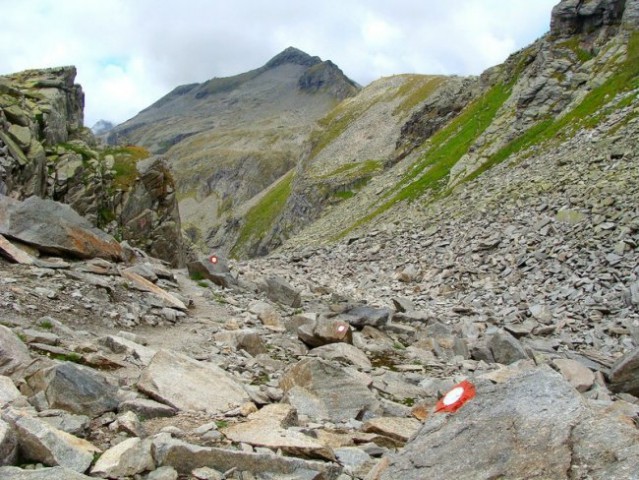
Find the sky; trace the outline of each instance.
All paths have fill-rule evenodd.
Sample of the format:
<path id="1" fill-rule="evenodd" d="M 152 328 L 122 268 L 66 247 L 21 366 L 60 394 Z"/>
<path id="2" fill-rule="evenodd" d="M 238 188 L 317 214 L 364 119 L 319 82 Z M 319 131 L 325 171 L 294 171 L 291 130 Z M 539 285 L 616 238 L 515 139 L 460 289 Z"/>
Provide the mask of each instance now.
<path id="1" fill-rule="evenodd" d="M 76 82 L 81 84 L 85 93 L 85 125 L 90 126 L 102 118 L 120 124 L 179 85 L 238 74 L 261 66 L 285 48 L 292 46 L 335 63 L 351 78 L 363 86 L 383 76 L 404 73 L 478 75 L 487 68 L 502 62 L 510 54 L 528 45 L 548 31 L 552 7 L 560 0 L 324 0 L 320 2 L 267 0 L 0 0 L 2 24 L 0 31 L 0 75 L 27 69 L 71 65 L 78 68 Z"/>

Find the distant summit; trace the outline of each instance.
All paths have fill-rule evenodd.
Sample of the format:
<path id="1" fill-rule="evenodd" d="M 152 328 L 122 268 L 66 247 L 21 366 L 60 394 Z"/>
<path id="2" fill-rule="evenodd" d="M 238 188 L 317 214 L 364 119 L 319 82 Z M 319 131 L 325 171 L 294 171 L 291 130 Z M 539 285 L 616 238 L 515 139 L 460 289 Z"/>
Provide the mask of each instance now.
<path id="1" fill-rule="evenodd" d="M 293 110 L 308 110 L 309 105 L 304 104 L 322 105 L 320 117 L 335 103 L 356 94 L 361 89 L 354 81 L 347 77 L 339 67 L 329 60 L 323 61 L 319 56 L 312 56 L 294 47 L 288 47 L 261 67 L 230 77 L 216 77 L 201 83 L 188 84 L 179 86 L 126 122 L 113 128 L 108 135 L 108 143 L 130 143 L 139 144 L 157 153 L 162 153 L 188 137 L 220 126 L 221 119 L 232 118 L 237 122 L 239 112 L 250 114 L 247 120 L 252 122 L 255 113 L 254 109 L 248 108 L 249 103 L 260 104 L 262 113 L 258 117 L 271 117 Z M 298 96 L 301 94 L 320 96 L 314 99 Z M 175 118 L 181 118 L 185 121 L 176 122 Z M 231 117 L 226 117 L 229 112 L 234 112 Z"/>
<path id="2" fill-rule="evenodd" d="M 115 127 L 114 123 L 107 120 L 102 119 L 97 122 L 91 127 L 92 132 L 97 136 L 103 135 L 109 132 Z"/>
<path id="3" fill-rule="evenodd" d="M 309 54 L 290 46 L 256 69 L 230 77 L 213 78 L 204 82 L 179 86 L 126 122 L 117 126 L 107 134 L 107 143 L 140 145 L 155 153 L 166 155 L 175 174 L 183 226 L 192 242 L 205 249 L 214 248 L 219 254 L 226 254 L 236 242 L 240 225 L 238 221 L 251 207 L 252 203 L 277 185 L 289 188 L 294 168 L 308 152 L 310 135 L 320 120 L 344 99 L 355 96 L 360 90 L 359 86 L 345 75 L 335 63 Z"/>
<path id="4" fill-rule="evenodd" d="M 264 68 L 273 68 L 285 64 L 294 64 L 309 67 L 316 65 L 323 61 L 317 56 L 312 56 L 294 47 L 289 47 L 280 53 L 267 62 Z"/>

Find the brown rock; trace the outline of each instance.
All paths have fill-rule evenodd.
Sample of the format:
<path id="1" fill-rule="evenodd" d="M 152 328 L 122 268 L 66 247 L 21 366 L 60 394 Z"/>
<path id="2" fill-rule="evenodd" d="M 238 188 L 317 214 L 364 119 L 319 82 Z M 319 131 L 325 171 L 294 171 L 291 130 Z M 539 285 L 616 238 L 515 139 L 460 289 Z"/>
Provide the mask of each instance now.
<path id="1" fill-rule="evenodd" d="M 89 258 L 98 257 L 116 260 L 122 260 L 122 250 L 118 242 L 102 231 L 93 227 L 90 223 L 79 215 L 68 206 L 49 200 L 44 200 L 37 197 L 30 197 L 21 202 L 8 197 L 0 196 L 0 234 L 34 246 L 42 252 L 57 255 L 66 255 L 82 258 Z"/>
<path id="2" fill-rule="evenodd" d="M 574 360 L 566 359 L 555 359 L 553 364 L 567 381 L 580 392 L 585 392 L 591 388 L 595 381 L 595 376 L 593 372 L 582 364 Z"/>
<path id="3" fill-rule="evenodd" d="M 379 417 L 370 420 L 363 425 L 362 430 L 367 433 L 376 433 L 405 443 L 407 441 L 418 431 L 421 426 L 420 422 L 412 418 L 392 417 Z"/>

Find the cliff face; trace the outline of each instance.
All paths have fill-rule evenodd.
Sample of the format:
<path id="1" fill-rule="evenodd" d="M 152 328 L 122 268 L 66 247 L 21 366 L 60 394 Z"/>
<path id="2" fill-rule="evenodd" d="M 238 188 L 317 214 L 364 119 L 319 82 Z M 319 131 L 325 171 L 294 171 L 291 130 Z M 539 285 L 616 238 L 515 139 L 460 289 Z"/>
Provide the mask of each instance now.
<path id="1" fill-rule="evenodd" d="M 74 66 L 39 70 L 31 70 L 0 77 L 0 194 L 22 199 L 33 196 L 48 198 L 68 204 L 92 223 L 107 230 L 121 240 L 126 240 L 177 266 L 185 263 L 179 216 L 172 177 L 161 160 L 143 163 L 137 161 L 149 155 L 142 150 L 129 148 L 108 151 L 98 148 L 91 132 L 83 126 L 84 95 L 80 86 L 75 83 L 76 70 Z"/>
<path id="2" fill-rule="evenodd" d="M 81 135 L 83 119 L 84 95 L 80 86 L 73 83 L 77 72 L 73 66 L 52 69 L 26 71 L 0 78 L 0 153 L 2 160 L 0 164 L 0 193 L 16 192 L 17 196 L 44 195 L 46 190 L 46 158 L 44 148 L 68 141 L 72 137 Z"/>

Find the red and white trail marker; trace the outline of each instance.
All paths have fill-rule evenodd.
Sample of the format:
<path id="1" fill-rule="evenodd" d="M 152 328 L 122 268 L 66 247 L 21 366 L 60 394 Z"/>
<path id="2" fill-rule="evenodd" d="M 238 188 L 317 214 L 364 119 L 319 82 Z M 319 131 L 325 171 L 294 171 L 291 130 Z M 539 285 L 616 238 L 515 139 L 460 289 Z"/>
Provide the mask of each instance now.
<path id="1" fill-rule="evenodd" d="M 437 403 L 435 407 L 435 412 L 439 412 L 454 413 L 460 408 L 469 400 L 475 397 L 476 390 L 474 385 L 465 380 L 455 386 L 442 397 Z"/>
<path id="2" fill-rule="evenodd" d="M 218 257 L 215 255 L 211 255 L 209 258 L 210 263 L 213 264 L 217 264 L 218 262 Z"/>

